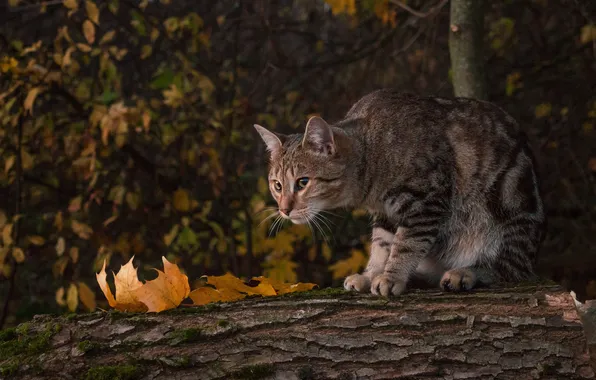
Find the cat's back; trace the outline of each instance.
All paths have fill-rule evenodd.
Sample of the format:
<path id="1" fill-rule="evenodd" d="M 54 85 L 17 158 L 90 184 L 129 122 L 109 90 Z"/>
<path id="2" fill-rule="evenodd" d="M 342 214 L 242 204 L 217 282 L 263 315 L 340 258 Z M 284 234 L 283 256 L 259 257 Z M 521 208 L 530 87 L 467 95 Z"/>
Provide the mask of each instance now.
<path id="1" fill-rule="evenodd" d="M 418 133 L 422 137 L 443 137 L 448 134 L 459 135 L 465 134 L 468 140 L 485 139 L 492 137 L 510 141 L 518 139 L 521 135 L 516 121 L 504 111 L 493 103 L 467 98 L 447 98 L 428 96 L 420 96 L 408 93 L 404 93 L 394 89 L 381 89 L 368 94 L 355 103 L 346 115 L 345 120 L 360 120 L 359 127 L 364 134 L 379 133 L 386 135 L 391 133 L 406 134 Z"/>

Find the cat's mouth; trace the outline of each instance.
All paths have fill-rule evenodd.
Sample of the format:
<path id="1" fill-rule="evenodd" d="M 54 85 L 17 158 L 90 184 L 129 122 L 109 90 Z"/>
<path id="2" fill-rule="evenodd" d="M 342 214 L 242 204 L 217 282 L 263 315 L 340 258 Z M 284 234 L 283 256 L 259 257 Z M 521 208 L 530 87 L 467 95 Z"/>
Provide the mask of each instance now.
<path id="1" fill-rule="evenodd" d="M 297 224 L 304 224 L 308 223 L 309 217 L 308 219 L 309 211 L 305 209 L 306 210 L 296 210 L 292 211 L 289 215 L 285 215 L 284 213 L 280 212 L 280 215 L 284 218 L 291 221 L 292 223 Z"/>

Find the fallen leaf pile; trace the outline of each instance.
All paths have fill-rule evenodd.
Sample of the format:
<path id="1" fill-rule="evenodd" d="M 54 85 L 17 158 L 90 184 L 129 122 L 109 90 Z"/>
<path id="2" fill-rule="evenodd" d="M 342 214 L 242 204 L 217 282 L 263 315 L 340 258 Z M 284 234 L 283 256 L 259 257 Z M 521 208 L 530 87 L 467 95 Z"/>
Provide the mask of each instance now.
<path id="1" fill-rule="evenodd" d="M 313 289 L 317 284 L 305 283 L 289 284 L 262 277 L 253 277 L 249 284 L 256 286 L 249 286 L 238 278 L 228 273 L 222 276 L 204 276 L 206 283 L 191 292 L 187 276 L 182 273 L 177 265 L 171 263 L 163 256 L 164 271 L 156 270 L 159 276 L 155 279 L 144 283 L 138 280 L 137 272 L 132 263 L 134 256 L 127 264 L 123 265 L 118 273 L 114 273 L 115 297 L 107 282 L 106 265 L 105 260 L 101 271 L 96 276 L 99 285 L 107 299 L 110 306 L 120 311 L 141 312 L 158 312 L 178 307 L 187 296 L 193 301 L 192 305 L 203 305 L 214 302 L 227 302 L 239 300 L 248 296 L 258 295 L 263 296 L 275 296 L 287 293 L 305 291 Z"/>

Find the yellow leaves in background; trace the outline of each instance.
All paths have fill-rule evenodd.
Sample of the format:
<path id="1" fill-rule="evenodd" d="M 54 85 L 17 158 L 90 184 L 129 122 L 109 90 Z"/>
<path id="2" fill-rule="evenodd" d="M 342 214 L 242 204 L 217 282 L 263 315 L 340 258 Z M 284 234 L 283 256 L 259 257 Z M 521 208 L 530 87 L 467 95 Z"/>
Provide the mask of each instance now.
<path id="1" fill-rule="evenodd" d="M 95 27 L 91 21 L 89 20 L 85 20 L 83 24 L 83 33 L 85 37 L 85 38 L 89 44 L 93 44 L 95 40 Z"/>
<path id="2" fill-rule="evenodd" d="M 28 93 L 25 99 L 23 104 L 24 110 L 30 114 L 32 113 L 32 110 L 35 100 L 39 93 L 41 89 L 38 87 L 33 87 Z"/>
<path id="3" fill-rule="evenodd" d="M 169 106 L 173 108 L 177 108 L 181 106 L 185 97 L 178 87 L 173 83 L 169 88 L 163 91 L 164 103 Z"/>
<path id="4" fill-rule="evenodd" d="M 184 299 L 188 297 L 192 300 L 194 305 L 202 305 L 213 302 L 226 302 L 238 300 L 250 296 L 274 296 L 294 292 L 312 290 L 317 284 L 307 283 L 290 284 L 262 277 L 254 277 L 251 282 L 257 282 L 256 286 L 249 286 L 238 278 L 228 273 L 222 276 L 205 276 L 206 284 L 196 289 L 191 292 L 187 276 L 182 273 L 177 265 L 170 262 L 163 256 L 164 272 L 157 270 L 159 276 L 155 279 L 144 283 L 138 280 L 137 271 L 132 265 L 133 257 L 127 264 L 123 265 L 118 273 L 114 274 L 115 290 L 115 297 L 107 283 L 106 264 L 105 260 L 101 270 L 96 276 L 98 283 L 110 306 L 122 311 L 141 312 L 141 311 L 158 312 L 178 307 Z M 91 302 L 91 290 L 79 284 L 78 290 L 68 290 L 66 304 L 70 306 L 68 293 L 77 291 L 82 302 L 89 308 L 95 304 Z M 61 287 L 56 295 L 56 300 L 60 304 L 65 290 Z"/>
<path id="5" fill-rule="evenodd" d="M 581 28 L 580 42 L 583 44 L 591 43 L 592 41 L 596 40 L 596 25 L 594 24 L 588 24 Z"/>
<path id="6" fill-rule="evenodd" d="M 547 117 L 551 115 L 552 107 L 553 106 L 549 103 L 543 103 L 535 107 L 535 114 L 536 118 L 543 118 Z"/>
<path id="7" fill-rule="evenodd" d="M 356 7 L 355 0 L 326 0 L 326 2 L 330 7 L 334 16 L 341 13 L 345 13 L 349 15 L 354 15 L 356 12 Z"/>
<path id="8" fill-rule="evenodd" d="M 334 264 L 329 267 L 332 274 L 333 279 L 340 279 L 348 275 L 359 272 L 367 263 L 367 256 L 360 250 L 351 250 L 351 256 L 348 258 L 343 260 L 339 260 Z"/>
<path id="9" fill-rule="evenodd" d="M 71 228 L 74 233 L 81 238 L 86 240 L 90 238 L 93 233 L 93 232 L 92 228 L 88 225 L 84 223 L 75 220 L 71 220 Z"/>
<path id="10" fill-rule="evenodd" d="M 173 205 L 175 209 L 182 212 L 186 212 L 190 211 L 191 205 L 190 197 L 188 191 L 187 191 L 183 189 L 179 189 L 174 192 L 173 197 Z"/>
<path id="11" fill-rule="evenodd" d="M 75 283 L 70 283 L 67 289 L 61 287 L 56 291 L 55 296 L 56 303 L 61 306 L 67 306 L 71 312 L 75 312 L 80 303 L 89 311 L 94 311 L 96 307 L 95 294 L 85 283 L 80 281 Z"/>
<path id="12" fill-rule="evenodd" d="M 97 6 L 94 2 L 87 0 L 85 3 L 87 15 L 88 18 L 96 24 L 99 24 L 99 11 Z"/>

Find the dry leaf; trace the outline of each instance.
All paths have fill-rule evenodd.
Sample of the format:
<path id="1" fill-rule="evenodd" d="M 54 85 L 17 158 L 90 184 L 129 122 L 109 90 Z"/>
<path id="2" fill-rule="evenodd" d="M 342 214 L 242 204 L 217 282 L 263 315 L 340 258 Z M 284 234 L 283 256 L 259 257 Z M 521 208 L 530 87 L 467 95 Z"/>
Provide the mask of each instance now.
<path id="1" fill-rule="evenodd" d="M 97 6 L 94 2 L 87 0 L 86 3 L 86 10 L 88 18 L 94 22 L 95 24 L 99 24 L 99 11 Z"/>
<path id="2" fill-rule="evenodd" d="M 65 291 L 64 287 L 60 287 L 56 292 L 55 297 L 55 299 L 58 305 L 63 306 L 67 305 L 66 304 L 65 297 Z"/>
<path id="3" fill-rule="evenodd" d="M 65 250 L 65 240 L 63 237 L 59 237 L 57 242 L 55 246 L 55 249 L 58 256 L 62 256 Z"/>
<path id="4" fill-rule="evenodd" d="M 241 299 L 245 297 L 245 295 L 229 289 L 216 290 L 210 287 L 204 286 L 199 288 L 192 291 L 189 295 L 192 300 L 194 305 L 204 305 L 209 303 L 218 302 L 228 302 L 235 301 Z"/>
<path id="5" fill-rule="evenodd" d="M 92 45 L 95 40 L 95 27 L 91 21 L 89 20 L 85 20 L 83 24 L 83 33 L 88 43 Z"/>
<path id="6" fill-rule="evenodd" d="M 12 234 L 13 225 L 14 224 L 10 223 L 5 225 L 2 231 L 2 235 L 3 243 L 4 246 L 8 246 L 13 243 Z"/>
<path id="7" fill-rule="evenodd" d="M 157 278 L 151 281 L 147 281 L 143 286 L 136 290 L 136 294 L 139 300 L 145 304 L 150 312 L 158 312 L 177 307 L 190 293 L 190 288 L 187 276 L 180 271 L 177 265 L 171 263 L 163 256 L 164 272 L 157 270 L 158 274 Z"/>
<path id="8" fill-rule="evenodd" d="M 75 284 L 71 283 L 67 291 L 66 299 L 66 303 L 70 311 L 73 312 L 75 311 L 78 305 L 78 290 Z"/>
<path id="9" fill-rule="evenodd" d="M 173 204 L 175 209 L 179 211 L 186 212 L 190 211 L 190 197 L 187 191 L 183 189 L 179 189 L 174 192 L 173 197 Z"/>
<path id="10" fill-rule="evenodd" d="M 139 301 L 135 294 L 136 289 L 140 288 L 143 284 L 138 279 L 136 269 L 132 266 L 133 256 L 127 264 L 121 267 L 120 271 L 115 275 L 116 299 L 113 295 L 107 283 L 107 275 L 105 271 L 106 264 L 105 260 L 101 271 L 96 276 L 98 283 L 110 306 L 121 311 L 146 311 L 147 307 Z"/>
<path id="11" fill-rule="evenodd" d="M 226 302 L 235 301 L 244 298 L 249 295 L 274 296 L 292 292 L 311 290 L 318 285 L 311 283 L 304 283 L 290 284 L 272 280 L 265 277 L 253 277 L 253 281 L 259 281 L 258 286 L 248 286 L 238 278 L 228 273 L 222 276 L 207 276 L 207 284 L 215 286 L 215 290 L 209 286 L 203 286 L 192 291 L 189 296 L 193 301 L 193 305 L 202 305 L 214 302 Z"/>
<path id="12" fill-rule="evenodd" d="M 92 228 L 91 227 L 84 223 L 76 221 L 77 220 L 72 220 L 71 223 L 71 227 L 74 233 L 78 235 L 81 238 L 86 240 L 90 238 L 93 232 Z"/>
<path id="13" fill-rule="evenodd" d="M 27 238 L 30 243 L 34 245 L 40 246 L 44 244 L 45 243 L 45 239 L 43 237 L 36 235 L 32 235 L 34 236 L 28 236 Z"/>
<path id="14" fill-rule="evenodd" d="M 79 298 L 82 303 L 87 309 L 89 311 L 94 311 L 96 307 L 95 296 L 94 292 L 83 282 L 78 282 L 78 292 Z"/>
<path id="15" fill-rule="evenodd" d="M 35 100 L 39 93 L 40 89 L 39 87 L 33 87 L 28 93 L 24 101 L 23 108 L 24 106 L 25 111 L 27 111 L 30 115 L 32 112 L 32 110 Z"/>
<path id="16" fill-rule="evenodd" d="M 17 263 L 21 263 L 25 261 L 25 256 L 24 251 L 20 248 L 18 247 L 14 247 L 12 253 L 13 258 L 14 258 Z"/>

